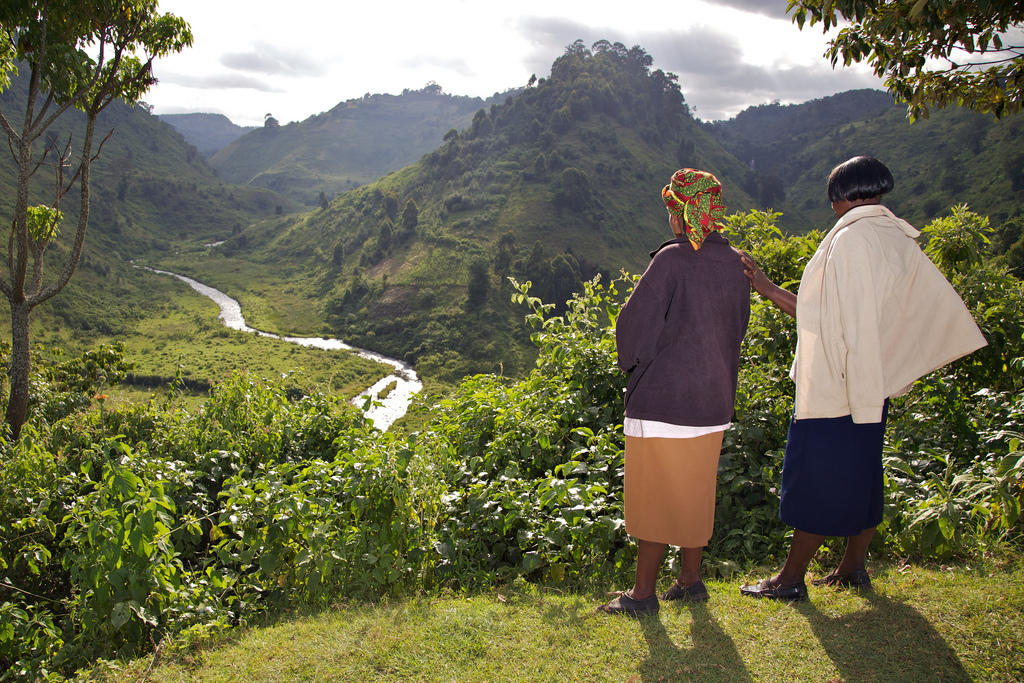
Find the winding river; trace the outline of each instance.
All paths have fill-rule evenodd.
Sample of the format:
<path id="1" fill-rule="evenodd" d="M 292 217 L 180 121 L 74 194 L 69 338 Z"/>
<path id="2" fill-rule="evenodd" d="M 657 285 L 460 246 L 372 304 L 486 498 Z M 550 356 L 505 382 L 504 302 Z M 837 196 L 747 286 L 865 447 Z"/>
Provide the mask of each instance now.
<path id="1" fill-rule="evenodd" d="M 185 276 L 144 266 L 139 266 L 151 272 L 173 276 L 185 282 L 196 291 L 217 303 L 220 308 L 219 316 L 227 327 L 309 347 L 331 350 L 350 350 L 362 357 L 394 367 L 394 372 L 368 388 L 350 402 L 360 407 L 368 395 L 375 396 L 393 382 L 397 382 L 396 387 L 383 399 L 377 399 L 365 413 L 379 430 L 385 431 L 397 420 L 406 414 L 412 397 L 424 387 L 411 366 L 405 363 L 373 352 L 355 348 L 338 339 L 309 337 L 285 337 L 251 328 L 245 323 L 239 303 L 220 291 Z"/>

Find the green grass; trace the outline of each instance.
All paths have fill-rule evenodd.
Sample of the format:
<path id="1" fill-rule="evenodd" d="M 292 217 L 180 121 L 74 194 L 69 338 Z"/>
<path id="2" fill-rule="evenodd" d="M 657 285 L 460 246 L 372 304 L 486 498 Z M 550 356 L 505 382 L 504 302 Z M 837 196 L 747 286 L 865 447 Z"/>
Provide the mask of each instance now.
<path id="1" fill-rule="evenodd" d="M 316 302 L 304 294 L 304 283 L 295 280 L 287 270 L 279 264 L 271 266 L 223 256 L 214 250 L 197 253 L 188 253 L 160 260 L 154 267 L 184 275 L 221 291 L 239 302 L 248 326 L 277 334 L 314 336 L 323 334 L 324 327 L 316 309 Z"/>
<path id="2" fill-rule="evenodd" d="M 286 388 L 314 389 L 348 398 L 354 396 L 392 372 L 392 367 L 371 361 L 346 350 L 331 351 L 304 347 L 293 343 L 228 329 L 218 318 L 219 306 L 181 281 L 162 275 L 150 274 L 154 286 L 167 294 L 159 306 L 144 311 L 126 333 L 111 337 L 93 334 L 79 340 L 69 329 L 43 325 L 37 326 L 35 341 L 63 349 L 68 357 L 102 344 L 120 340 L 126 342 L 126 359 L 135 363 L 135 374 L 174 378 L 179 363 L 184 378 L 214 383 L 221 381 L 234 372 L 244 370 L 263 378 L 287 378 Z M 149 388 L 126 386 L 117 389 L 111 404 L 146 401 L 152 392 Z M 243 304 L 243 313 L 251 326 L 260 326 L 251 321 L 249 309 Z M 290 310 L 285 300 L 275 310 Z M 201 397 L 187 402 L 191 405 L 202 401 Z M 287 327 L 286 334 L 298 334 Z"/>
<path id="3" fill-rule="evenodd" d="M 220 638 L 192 637 L 163 645 L 155 667 L 151 655 L 122 666 L 101 666 L 93 672 L 97 679 L 119 682 L 145 679 L 154 683 L 177 681 L 550 681 L 880 681 L 1018 681 L 1024 677 L 1024 633 L 1019 624 L 1024 603 L 1024 567 L 1018 561 L 982 561 L 930 568 L 892 563 L 870 564 L 875 589 L 864 593 L 843 589 L 810 588 L 810 601 L 798 605 L 742 598 L 736 589 L 744 580 L 709 581 L 710 602 L 693 605 L 664 603 L 658 616 L 636 620 L 595 614 L 594 607 L 606 599 L 603 595 L 574 593 L 522 583 L 464 595 L 429 596 L 370 604 L 341 601 L 324 611 L 281 614 L 257 626 L 233 630 Z M 758 579 L 763 572 L 753 572 L 745 580 Z"/>

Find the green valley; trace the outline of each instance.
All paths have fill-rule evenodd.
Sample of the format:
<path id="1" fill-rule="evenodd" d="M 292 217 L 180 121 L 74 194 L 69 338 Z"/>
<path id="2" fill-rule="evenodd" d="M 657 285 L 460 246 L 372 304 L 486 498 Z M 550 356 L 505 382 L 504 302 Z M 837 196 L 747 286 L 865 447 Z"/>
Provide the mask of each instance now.
<path id="1" fill-rule="evenodd" d="M 1013 615 L 1019 614 L 1024 486 L 1024 290 L 1014 265 L 1024 265 L 1020 122 L 942 110 L 910 127 L 880 93 L 857 91 L 799 105 L 763 104 L 726 123 L 694 119 L 675 76 L 662 72 L 642 47 L 577 41 L 555 58 L 549 77 L 486 102 L 422 91 L 354 100 L 301 123 L 260 127 L 221 149 L 217 164 L 237 153 L 237 178 L 210 166 L 192 143 L 142 107 L 116 104 L 102 115 L 102 130 L 114 130 L 94 168 L 92 218 L 82 262 L 66 290 L 34 311 L 31 415 L 19 437 L 0 441 L 0 680 L 117 679 L 115 668 L 151 680 L 197 677 L 209 646 L 296 612 L 361 613 L 328 644 L 301 622 L 278 642 L 310 642 L 280 676 L 317 675 L 329 654 L 330 675 L 428 679 L 441 661 L 458 660 L 454 675 L 499 677 L 500 657 L 539 651 L 512 675 L 567 660 L 547 677 L 708 675 L 710 680 L 859 677 L 865 649 L 891 679 L 912 664 L 915 680 L 1011 680 L 1022 672 Z M 702 564 L 716 603 L 630 625 L 605 620 L 587 645 L 599 654 L 552 659 L 576 641 L 533 626 L 544 619 L 591 630 L 593 598 L 631 582 L 638 546 L 624 533 L 622 395 L 628 378 L 617 367 L 614 321 L 652 249 L 670 236 L 660 190 L 675 169 L 691 165 L 713 171 L 724 183 L 729 236 L 779 282 L 795 282 L 829 224 L 823 174 L 831 162 L 869 151 L 888 162 L 897 177 L 896 207 L 928 232 L 929 251 L 973 314 L 990 344 L 922 379 L 891 403 L 884 452 L 885 520 L 871 542 L 869 567 L 880 589 L 864 597 L 820 588 L 804 606 L 743 602 L 729 582 L 782 561 L 791 529 L 778 519 L 781 466 L 793 401 L 794 321 L 759 299 L 753 300 L 736 401 L 719 460 L 715 530 Z M 222 327 L 213 305 L 175 278 L 150 272 L 143 265 L 195 278 L 238 300 L 250 325 L 268 332 L 334 337 L 412 363 L 427 385 L 398 429 L 378 430 L 349 398 L 387 372 L 352 353 L 309 351 Z M 423 122 L 415 134 L 425 149 L 408 163 L 378 140 L 382 130 L 330 128 L 329 121 L 394 117 Z M 400 636 L 413 628 L 427 634 L 425 656 L 407 657 Z M 10 213 L 10 160 L 0 156 L 0 208 Z M 354 154 L 341 162 L 320 154 L 331 135 Z M 714 654 L 676 652 L 686 634 L 711 645 Z M 830 539 L 818 559 L 832 567 L 842 544 Z M 5 109 L 25 92 L 17 79 L 0 97 Z M 158 656 L 177 643 L 185 653 L 160 670 Z M 82 122 L 70 114 L 54 132 L 75 135 Z M 51 247 L 54 262 L 72 248 L 62 233 Z M 763 635 L 779 624 L 781 646 Z M 210 678 L 239 676 L 232 664 Z M 48 201 L 42 181 L 32 201 Z"/>
<path id="2" fill-rule="evenodd" d="M 655 69 L 645 50 L 600 42 L 591 50 L 577 42 L 553 63 L 550 76 L 530 87 L 485 101 L 443 94 L 438 86 L 348 101 L 305 121 L 253 130 L 220 150 L 209 167 L 193 144 L 141 107 L 115 106 L 103 114 L 102 128 L 115 131 L 95 164 L 92 218 L 83 262 L 67 291 L 34 313 L 38 332 L 57 331 L 76 349 L 136 331 L 176 286 L 131 268 L 131 260 L 197 278 L 239 300 L 253 326 L 270 332 L 330 336 L 413 363 L 428 381 L 451 389 L 464 375 L 491 371 L 518 378 L 531 368 L 535 354 L 519 312 L 510 305 L 508 277 L 533 283 L 534 292 L 559 306 L 590 277 L 644 269 L 648 251 L 669 236 L 658 191 L 673 170 L 686 164 L 710 169 L 722 179 L 730 212 L 770 207 L 783 213 L 778 224 L 793 234 L 831 224 L 822 179 L 833 163 L 861 151 L 883 157 L 898 177 L 892 205 L 919 226 L 960 202 L 989 217 L 997 230 L 1020 212 L 1022 159 L 1020 121 L 945 109 L 911 125 L 884 92 L 856 91 L 796 105 L 761 104 L 724 123 L 694 120 L 673 76 Z M 407 157 L 373 154 L 391 140 Z M 22 96 L 18 79 L 1 97 L 6 104 Z M 231 370 L 229 364 L 210 369 L 207 380 Z M 65 136 L 77 125 L 73 116 L 58 131 Z M 1001 250 L 1006 252 L 1020 235 L 1012 231 Z M 171 377 L 175 369 L 169 365 L 153 373 Z M 395 125 L 410 139 L 389 136 Z"/>
<path id="3" fill-rule="evenodd" d="M 208 159 L 229 143 L 255 129 L 255 127 L 244 127 L 234 124 L 223 114 L 192 113 L 188 114 L 163 114 L 158 117 L 168 123 L 186 138 L 190 144 L 195 145 L 199 153 Z"/>
<path id="4" fill-rule="evenodd" d="M 487 100 L 445 94 L 439 85 L 431 83 L 421 89 L 395 95 L 367 93 L 363 98 L 340 103 L 331 109 L 301 121 L 283 125 L 268 115 L 263 126 L 227 144 L 210 158 L 210 163 L 224 180 L 232 183 L 271 188 L 306 206 L 313 206 L 413 163 L 442 144 L 445 135 L 449 130 L 467 127 L 476 111 L 501 101 L 515 92 L 496 94 Z"/>

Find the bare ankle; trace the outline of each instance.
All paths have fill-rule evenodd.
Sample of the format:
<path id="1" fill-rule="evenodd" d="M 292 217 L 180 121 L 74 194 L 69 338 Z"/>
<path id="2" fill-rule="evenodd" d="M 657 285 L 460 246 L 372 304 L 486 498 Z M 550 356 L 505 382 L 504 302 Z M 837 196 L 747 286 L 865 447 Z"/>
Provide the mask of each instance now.
<path id="1" fill-rule="evenodd" d="M 803 574 L 797 575 L 788 575 L 783 572 L 781 572 L 770 579 L 772 587 L 790 587 L 798 585 L 804 582 L 804 578 Z"/>

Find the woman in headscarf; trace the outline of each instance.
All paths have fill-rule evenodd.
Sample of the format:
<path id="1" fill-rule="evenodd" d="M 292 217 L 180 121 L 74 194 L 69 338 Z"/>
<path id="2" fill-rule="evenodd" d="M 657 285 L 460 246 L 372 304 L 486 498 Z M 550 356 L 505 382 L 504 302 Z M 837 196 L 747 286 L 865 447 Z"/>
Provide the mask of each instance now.
<path id="1" fill-rule="evenodd" d="M 717 467 L 724 433 L 733 418 L 741 344 L 750 316 L 750 288 L 739 254 L 719 232 L 725 208 L 721 200 L 722 185 L 712 173 L 687 168 L 677 171 L 662 192 L 674 238 L 651 253 L 651 262 L 616 319 L 616 338 L 619 367 L 631 375 L 625 394 L 625 524 L 627 533 L 638 539 L 638 558 L 633 587 L 597 609 L 602 612 L 640 615 L 658 612 L 657 578 L 668 544 L 681 547 L 681 570 L 675 583 L 659 597 L 664 600 L 705 600 L 709 597 L 700 575 L 702 552 L 713 532 Z"/>
<path id="2" fill-rule="evenodd" d="M 791 375 L 796 384 L 794 413 L 789 429 L 781 479 L 780 520 L 795 528 L 786 562 L 777 575 L 740 589 L 742 594 L 754 597 L 801 600 L 808 597 L 804 577 L 810 562 L 827 536 L 847 537 L 846 551 L 837 569 L 813 584 L 867 588 L 871 582 L 865 567 L 867 549 L 876 527 L 883 520 L 883 483 L 882 450 L 889 398 L 903 394 L 918 378 L 985 345 L 985 340 L 960 297 L 914 241 L 920 233 L 881 204 L 881 197 L 894 188 L 892 173 L 877 159 L 859 155 L 839 165 L 830 174 L 826 189 L 837 220 L 804 269 L 798 295 L 772 284 L 746 253 L 743 258 L 753 289 L 796 319 L 798 341 Z"/>

